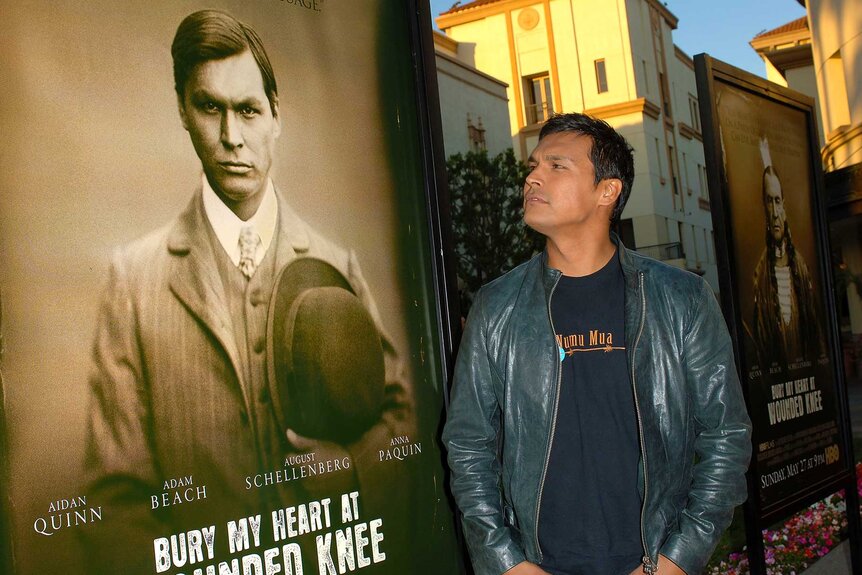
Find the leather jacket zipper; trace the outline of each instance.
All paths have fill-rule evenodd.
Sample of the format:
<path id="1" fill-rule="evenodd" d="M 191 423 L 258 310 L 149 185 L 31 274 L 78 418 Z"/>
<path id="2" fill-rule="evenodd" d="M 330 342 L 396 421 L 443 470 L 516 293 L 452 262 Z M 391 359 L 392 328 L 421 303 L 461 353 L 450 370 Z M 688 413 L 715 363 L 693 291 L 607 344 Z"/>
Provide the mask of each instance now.
<path id="1" fill-rule="evenodd" d="M 561 362 L 559 359 L 559 351 L 556 342 L 556 335 L 551 310 L 551 301 L 558 283 L 559 283 L 561 275 L 555 281 L 548 298 L 547 310 L 555 345 L 556 370 L 557 374 L 557 385 L 550 431 L 544 466 L 542 472 L 540 481 L 536 506 L 535 529 L 535 543 L 540 563 L 544 557 L 539 543 L 539 537 L 538 532 L 540 511 L 544 485 L 547 473 L 555 430 L 560 396 L 561 374 Z"/>
<path id="2" fill-rule="evenodd" d="M 643 430 L 643 424 L 639 407 L 636 382 L 635 361 L 635 356 L 640 338 L 643 332 L 645 322 L 646 306 L 645 292 L 643 282 L 643 272 L 639 272 L 639 288 L 641 300 L 641 319 L 639 328 L 632 351 L 631 374 L 635 408 L 638 424 L 638 429 L 644 473 L 644 494 L 641 508 L 640 525 L 641 540 L 644 553 L 642 560 L 644 573 L 651 575 L 656 574 L 657 566 L 650 557 L 645 538 L 644 529 L 644 516 L 648 493 L 647 461 Z"/>

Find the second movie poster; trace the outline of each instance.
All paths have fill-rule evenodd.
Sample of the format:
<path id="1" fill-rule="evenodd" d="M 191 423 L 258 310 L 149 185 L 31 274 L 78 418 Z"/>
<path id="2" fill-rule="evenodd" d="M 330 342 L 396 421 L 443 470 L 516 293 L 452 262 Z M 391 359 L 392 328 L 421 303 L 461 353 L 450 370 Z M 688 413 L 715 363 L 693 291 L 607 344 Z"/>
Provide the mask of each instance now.
<path id="1" fill-rule="evenodd" d="M 715 92 L 722 170 L 726 177 L 727 201 L 725 209 L 738 301 L 741 378 L 747 389 L 750 415 L 754 426 L 752 467 L 758 498 L 756 504 L 765 514 L 824 483 L 846 467 L 842 454 L 835 372 L 829 341 L 830 320 L 826 310 L 822 265 L 817 228 L 818 200 L 814 193 L 815 172 L 811 161 L 810 116 L 801 109 L 716 79 Z"/>
<path id="2" fill-rule="evenodd" d="M 445 495 L 442 458 L 436 437 L 443 406 L 443 375 L 423 166 L 410 17 L 402 2 L 313 0 L 114 2 L 35 2 L 0 2 L 0 76 L 6 89 L 0 122 L 10 143 L 0 157 L 0 293 L 8 484 L 4 485 L 14 573 L 224 575 L 460 572 L 452 513 Z"/>

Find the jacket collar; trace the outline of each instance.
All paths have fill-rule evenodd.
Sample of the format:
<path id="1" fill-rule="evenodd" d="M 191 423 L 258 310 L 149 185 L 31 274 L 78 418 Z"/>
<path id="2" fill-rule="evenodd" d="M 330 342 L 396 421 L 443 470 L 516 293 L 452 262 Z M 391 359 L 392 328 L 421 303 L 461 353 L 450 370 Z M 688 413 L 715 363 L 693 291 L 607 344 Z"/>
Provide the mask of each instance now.
<path id="1" fill-rule="evenodd" d="M 617 248 L 617 256 L 619 259 L 625 280 L 627 289 L 637 289 L 639 284 L 639 274 L 644 271 L 641 258 L 631 251 L 626 248 L 616 233 L 610 231 L 610 238 Z M 544 285 L 548 294 L 562 275 L 560 271 L 548 266 L 547 259 L 547 250 L 543 250 L 541 254 L 537 254 L 536 258 L 541 262 L 543 272 L 542 277 Z"/>
<path id="2" fill-rule="evenodd" d="M 639 282 L 639 274 L 644 271 L 642 265 L 642 260 L 633 252 L 626 248 L 616 233 L 610 231 L 610 239 L 617 247 L 618 256 L 625 280 L 626 285 L 628 289 L 637 289 Z"/>

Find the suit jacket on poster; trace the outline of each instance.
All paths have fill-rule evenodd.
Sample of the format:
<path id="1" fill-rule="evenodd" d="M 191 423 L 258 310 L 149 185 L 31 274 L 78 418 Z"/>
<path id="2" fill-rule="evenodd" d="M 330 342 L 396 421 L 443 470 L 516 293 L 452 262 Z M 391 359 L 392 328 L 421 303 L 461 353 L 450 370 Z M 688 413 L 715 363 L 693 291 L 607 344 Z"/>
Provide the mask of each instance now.
<path id="1" fill-rule="evenodd" d="M 339 493 L 315 493 L 315 487 L 326 485 L 326 477 L 280 484 L 277 488 L 247 489 L 246 476 L 282 469 L 287 453 L 281 431 L 269 426 L 278 437 L 258 438 L 249 420 L 251 402 L 261 402 L 256 411 L 273 414 L 270 400 L 265 393 L 253 398 L 243 383 L 242 369 L 214 250 L 202 201 L 200 189 L 188 207 L 174 222 L 117 251 L 112 260 L 108 284 L 100 309 L 89 384 L 91 396 L 86 465 L 91 482 L 87 497 L 102 508 L 104 520 L 83 534 L 93 548 L 89 560 L 103 563 L 101 572 L 154 573 L 153 538 L 216 525 L 216 542 L 225 543 L 225 522 L 260 513 L 266 523 L 271 510 Z M 393 498 L 383 466 L 371 461 L 378 449 L 385 449 L 392 437 L 409 433 L 413 420 L 410 403 L 392 347 L 385 336 L 386 394 L 382 418 L 353 445 L 345 446 L 351 457 L 350 486 L 374 484 L 375 488 L 362 490 L 362 503 L 369 509 L 380 508 L 382 497 Z M 275 270 L 300 256 L 321 258 L 342 272 L 379 324 L 378 314 L 353 253 L 332 244 L 302 221 L 279 196 L 278 227 L 270 250 L 275 249 Z M 164 481 L 192 476 L 194 488 L 205 486 L 207 499 L 152 509 L 152 496 L 164 492 Z M 270 293 L 251 293 L 251 305 L 268 305 Z M 270 453 L 261 452 L 260 445 L 273 445 Z"/>

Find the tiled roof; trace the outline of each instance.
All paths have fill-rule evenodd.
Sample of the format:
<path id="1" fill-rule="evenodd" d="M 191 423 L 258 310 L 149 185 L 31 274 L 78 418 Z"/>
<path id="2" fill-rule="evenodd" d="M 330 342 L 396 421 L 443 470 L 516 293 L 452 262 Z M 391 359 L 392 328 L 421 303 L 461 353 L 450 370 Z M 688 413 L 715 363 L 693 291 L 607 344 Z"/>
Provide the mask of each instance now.
<path id="1" fill-rule="evenodd" d="M 785 33 L 794 31 L 809 30 L 807 16 L 804 16 L 771 30 L 763 32 L 754 37 L 756 39 L 760 39 L 768 37 L 775 36 Z"/>
<path id="2" fill-rule="evenodd" d="M 444 15 L 454 14 L 462 11 L 487 5 L 496 3 L 503 0 L 473 0 L 475 1 L 468 2 L 464 4 L 456 3 L 458 5 L 453 5 L 449 10 L 440 14 L 441 16 Z"/>

